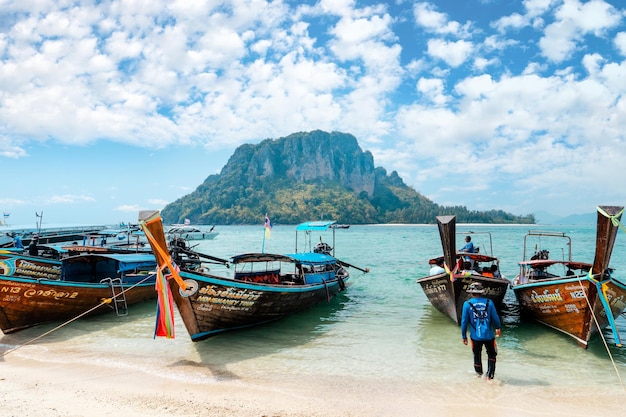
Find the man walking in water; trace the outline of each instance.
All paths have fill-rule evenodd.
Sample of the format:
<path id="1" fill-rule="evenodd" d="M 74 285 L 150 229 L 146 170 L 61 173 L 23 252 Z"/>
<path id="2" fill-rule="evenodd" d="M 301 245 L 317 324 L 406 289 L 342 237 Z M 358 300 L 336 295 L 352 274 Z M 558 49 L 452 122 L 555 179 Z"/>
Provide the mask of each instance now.
<path id="1" fill-rule="evenodd" d="M 472 294 L 472 298 L 464 302 L 462 313 L 461 328 L 463 344 L 468 345 L 467 334 L 468 324 L 470 331 L 471 346 L 473 352 L 474 368 L 478 377 L 483 376 L 482 355 L 482 348 L 485 346 L 488 358 L 488 365 L 486 375 L 486 380 L 492 380 L 495 374 L 497 350 L 496 346 L 495 337 L 499 337 L 501 333 L 500 329 L 501 325 L 500 319 L 492 301 L 484 297 L 484 289 L 481 283 L 476 282 L 468 285 L 467 293 Z"/>

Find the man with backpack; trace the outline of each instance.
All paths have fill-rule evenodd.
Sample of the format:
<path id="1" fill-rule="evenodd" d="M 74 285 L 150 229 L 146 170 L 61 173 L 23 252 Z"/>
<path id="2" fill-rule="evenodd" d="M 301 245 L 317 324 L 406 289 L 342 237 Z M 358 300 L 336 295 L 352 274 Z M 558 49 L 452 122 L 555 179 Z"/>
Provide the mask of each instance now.
<path id="1" fill-rule="evenodd" d="M 468 324 L 470 328 L 470 337 L 474 360 L 474 368 L 478 377 L 482 377 L 483 372 L 482 359 L 482 348 L 485 346 L 488 358 L 488 365 L 486 375 L 487 380 L 491 380 L 494 378 L 497 352 L 495 338 L 500 336 L 501 323 L 498 314 L 492 301 L 484 297 L 484 289 L 481 283 L 475 282 L 468 286 L 466 292 L 472 295 L 472 298 L 464 302 L 462 313 L 461 326 L 462 339 L 464 344 L 468 344 L 467 335 Z"/>

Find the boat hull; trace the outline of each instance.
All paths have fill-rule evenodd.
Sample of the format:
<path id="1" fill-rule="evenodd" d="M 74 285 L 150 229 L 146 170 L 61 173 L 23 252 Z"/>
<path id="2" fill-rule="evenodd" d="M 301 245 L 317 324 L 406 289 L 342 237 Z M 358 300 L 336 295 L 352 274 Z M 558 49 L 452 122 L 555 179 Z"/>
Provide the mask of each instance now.
<path id="1" fill-rule="evenodd" d="M 616 338 L 616 344 L 621 345 L 614 319 L 622 313 L 626 307 L 626 286 L 613 277 L 609 264 L 618 229 L 617 225 L 623 213 L 623 206 L 598 206 L 595 254 L 593 264 L 572 261 L 571 240 L 565 233 L 551 232 L 529 232 L 524 239 L 524 259 L 520 264 L 520 273 L 513 281 L 512 288 L 519 302 L 522 315 L 562 332 L 573 338 L 582 348 L 587 348 L 590 339 L 609 324 Z M 527 260 L 528 237 L 534 237 L 546 241 L 551 238 L 566 239 L 569 250 L 564 260 L 550 259 L 548 249 L 535 250 L 535 254 Z M 568 271 L 564 274 L 560 273 L 562 267 Z M 581 271 L 574 274 L 574 270 Z"/>
<path id="2" fill-rule="evenodd" d="M 501 309 L 505 295 L 509 286 L 509 281 L 503 278 L 497 278 L 485 277 L 477 274 L 473 274 L 466 277 L 461 277 L 451 280 L 447 273 L 444 273 L 422 278 L 417 281 L 431 304 L 439 311 L 460 325 L 462 314 L 463 303 L 472 297 L 466 290 L 471 283 L 480 282 L 485 290 L 485 297 L 492 300 L 497 310 Z"/>
<path id="3" fill-rule="evenodd" d="M 16 277 L 5 277 L 0 280 L 0 329 L 6 334 L 37 325 L 57 321 L 66 321 L 79 316 L 94 308 L 88 315 L 101 314 L 115 310 L 112 303 L 100 305 L 104 300 L 113 297 L 111 284 L 76 283 L 39 279 Z M 124 293 L 126 300 L 126 306 L 156 298 L 153 278 L 152 281 L 131 287 L 131 283 L 124 285 L 120 288 L 115 289 L 117 295 L 123 290 L 129 290 Z"/>
<path id="4" fill-rule="evenodd" d="M 221 332 L 238 329 L 276 320 L 309 309 L 322 302 L 328 301 L 344 288 L 344 284 L 336 280 L 316 285 L 281 285 L 257 284 L 215 277 L 199 276 L 181 271 L 181 276 L 185 281 L 188 290 L 182 292 L 174 279 L 169 281 L 173 296 L 184 323 L 193 341 L 200 341 Z"/>
<path id="5" fill-rule="evenodd" d="M 514 292 L 519 302 L 521 310 L 524 316 L 564 333 L 574 339 L 582 347 L 586 348 L 591 338 L 598 333 L 598 325 L 601 330 L 609 324 L 609 320 L 617 318 L 626 309 L 626 287 L 611 280 L 601 283 L 594 282 L 585 277 L 568 279 L 561 279 L 523 284 L 514 286 Z M 598 287 L 604 292 L 611 312 L 611 318 L 608 316 L 598 292 Z"/>

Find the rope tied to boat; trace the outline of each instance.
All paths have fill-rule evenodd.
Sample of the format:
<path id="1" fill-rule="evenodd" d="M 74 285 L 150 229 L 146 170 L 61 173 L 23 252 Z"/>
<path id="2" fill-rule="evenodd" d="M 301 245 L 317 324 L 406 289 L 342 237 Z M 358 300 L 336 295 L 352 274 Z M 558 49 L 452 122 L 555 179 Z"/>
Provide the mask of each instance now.
<path id="1" fill-rule="evenodd" d="M 620 219 L 624 211 L 624 208 L 618 213 L 614 215 L 610 215 L 604 211 L 601 207 L 597 206 L 597 209 L 599 213 L 606 217 L 610 219 L 613 225 L 620 228 L 624 231 L 626 232 L 626 228 L 620 221 Z"/>
<path id="2" fill-rule="evenodd" d="M 579 284 L 583 290 L 584 297 L 592 317 L 604 346 L 613 366 L 621 386 L 624 391 L 626 391 L 626 386 L 625 386 L 620 374 L 605 337 L 599 324 L 599 323 L 588 296 L 587 291 L 584 290 L 584 287 L 580 276 L 578 276 L 578 280 Z M 590 269 L 588 276 L 586 278 L 590 280 L 591 283 L 595 283 L 596 289 L 602 297 L 606 297 L 605 290 L 602 283 L 594 279 L 592 272 Z M 610 307 L 606 315 L 611 315 Z M 601 299 L 601 303 L 605 301 Z"/>
<path id="3" fill-rule="evenodd" d="M 143 283 L 152 277 L 148 274 L 144 279 L 125 289 L 113 297 L 109 298 L 103 298 L 99 304 L 76 316 L 54 328 L 36 337 L 16 346 L 13 348 L 3 352 L 0 355 L 1 358 L 12 352 L 22 347 L 30 344 L 44 337 L 89 314 L 104 305 L 109 304 L 115 299 Z"/>

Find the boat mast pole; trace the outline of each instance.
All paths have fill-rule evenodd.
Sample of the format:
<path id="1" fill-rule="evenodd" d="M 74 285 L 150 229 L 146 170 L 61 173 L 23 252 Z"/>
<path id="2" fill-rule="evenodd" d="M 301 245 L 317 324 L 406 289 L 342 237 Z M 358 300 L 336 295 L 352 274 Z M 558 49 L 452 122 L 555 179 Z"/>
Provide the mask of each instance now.
<path id="1" fill-rule="evenodd" d="M 35 212 L 37 219 L 38 217 L 38 223 L 36 220 L 36 224 L 37 228 L 39 234 L 41 234 L 41 227 L 43 215 L 43 210 L 40 215 L 39 213 Z"/>

